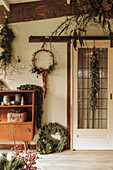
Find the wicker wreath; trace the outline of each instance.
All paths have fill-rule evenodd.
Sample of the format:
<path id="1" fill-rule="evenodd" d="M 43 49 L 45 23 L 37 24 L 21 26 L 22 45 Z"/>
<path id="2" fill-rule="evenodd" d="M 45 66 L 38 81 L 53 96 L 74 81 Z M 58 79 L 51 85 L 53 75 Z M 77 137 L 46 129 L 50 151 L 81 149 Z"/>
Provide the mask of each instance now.
<path id="1" fill-rule="evenodd" d="M 54 60 L 54 56 L 52 52 L 49 50 L 43 49 L 41 49 L 33 53 L 32 63 L 33 67 L 32 68 L 31 73 L 36 73 L 38 78 L 38 75 L 43 74 L 46 70 L 46 72 L 50 73 L 50 71 L 54 70 L 56 63 Z M 37 67 L 36 65 L 36 61 L 35 63 L 36 59 L 36 55 L 39 53 L 42 53 L 40 52 L 44 52 L 48 53 L 51 58 L 52 56 L 52 65 L 51 63 L 47 69 L 41 68 L 43 67 Z"/>
<path id="2" fill-rule="evenodd" d="M 55 65 L 58 63 L 54 62 L 54 57 L 53 53 L 49 50 L 47 50 L 43 48 L 39 49 L 41 50 L 36 51 L 33 55 L 32 64 L 33 66 L 31 70 L 31 73 L 36 73 L 38 78 L 38 75 L 42 74 L 43 83 L 44 91 L 44 99 L 47 93 L 47 76 L 50 72 L 54 70 L 55 66 Z M 45 52 L 48 53 L 51 58 L 52 56 L 52 65 L 51 63 L 47 69 L 45 69 L 41 67 L 38 68 L 36 65 L 36 55 L 41 52 Z"/>
<path id="3" fill-rule="evenodd" d="M 64 148 L 67 143 L 67 130 L 61 125 L 55 122 L 56 123 L 49 123 L 49 124 L 42 127 L 41 132 L 39 136 L 39 138 L 37 142 L 36 148 L 37 152 L 39 152 L 41 154 L 48 154 L 54 152 L 61 152 Z M 54 144 L 53 140 L 48 137 L 50 133 L 54 134 L 58 133 L 58 134 L 60 137 L 60 139 L 58 143 L 56 144 Z"/>

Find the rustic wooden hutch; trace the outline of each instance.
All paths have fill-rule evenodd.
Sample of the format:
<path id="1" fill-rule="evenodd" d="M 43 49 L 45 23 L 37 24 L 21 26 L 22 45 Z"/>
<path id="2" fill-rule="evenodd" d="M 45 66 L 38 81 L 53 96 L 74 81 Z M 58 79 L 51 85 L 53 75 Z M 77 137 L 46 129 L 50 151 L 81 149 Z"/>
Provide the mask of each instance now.
<path id="1" fill-rule="evenodd" d="M 25 152 L 27 149 L 28 145 L 28 141 L 32 141 L 34 136 L 34 121 L 35 103 L 35 91 L 33 90 L 20 90 L 12 91 L 14 90 L 7 91 L 8 90 L 4 91 L 0 91 L 0 126 L 0 141 L 12 141 L 13 139 L 13 133 L 14 131 L 14 135 L 15 141 L 22 141 L 24 142 Z M 12 109 L 16 109 L 14 108 L 20 108 L 25 109 L 25 110 L 27 113 L 27 120 L 23 122 L 8 122 L 7 114 L 11 112 Z M 3 97 L 7 95 L 12 99 L 10 100 L 16 100 L 14 99 L 16 94 L 21 94 L 21 97 L 22 95 L 24 99 L 24 103 L 23 105 L 19 104 L 20 105 L 13 104 L 5 105 L 1 104 L 3 103 Z"/>

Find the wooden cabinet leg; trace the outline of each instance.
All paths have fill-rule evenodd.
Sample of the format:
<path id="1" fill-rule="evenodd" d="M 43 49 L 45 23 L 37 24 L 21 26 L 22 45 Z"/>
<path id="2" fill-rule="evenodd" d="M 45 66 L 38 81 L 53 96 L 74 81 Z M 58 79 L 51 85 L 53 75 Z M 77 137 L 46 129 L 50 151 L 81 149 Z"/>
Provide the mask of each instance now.
<path id="1" fill-rule="evenodd" d="M 24 141 L 24 145 L 25 153 L 27 153 L 28 145 L 28 141 Z"/>
<path id="2" fill-rule="evenodd" d="M 26 146 L 28 151 L 28 141 L 26 141 Z"/>

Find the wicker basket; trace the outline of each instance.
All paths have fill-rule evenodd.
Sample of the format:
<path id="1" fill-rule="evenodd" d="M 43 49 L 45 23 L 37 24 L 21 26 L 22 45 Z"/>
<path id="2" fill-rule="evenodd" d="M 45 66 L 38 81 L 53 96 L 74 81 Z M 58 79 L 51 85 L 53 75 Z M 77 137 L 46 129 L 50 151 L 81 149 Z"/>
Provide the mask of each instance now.
<path id="1" fill-rule="evenodd" d="M 8 113 L 7 116 L 7 122 L 23 122 L 27 120 L 27 112 L 22 112 L 24 113 Z"/>

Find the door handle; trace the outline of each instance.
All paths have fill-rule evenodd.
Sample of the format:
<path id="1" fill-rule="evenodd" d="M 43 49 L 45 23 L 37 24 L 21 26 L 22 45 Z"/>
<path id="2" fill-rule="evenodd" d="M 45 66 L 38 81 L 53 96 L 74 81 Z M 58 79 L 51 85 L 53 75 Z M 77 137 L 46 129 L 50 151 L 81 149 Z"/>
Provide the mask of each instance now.
<path id="1" fill-rule="evenodd" d="M 112 93 L 110 93 L 110 100 L 112 100 Z"/>
<path id="2" fill-rule="evenodd" d="M 27 129 L 27 132 L 31 132 L 31 130 L 29 129 Z"/>

